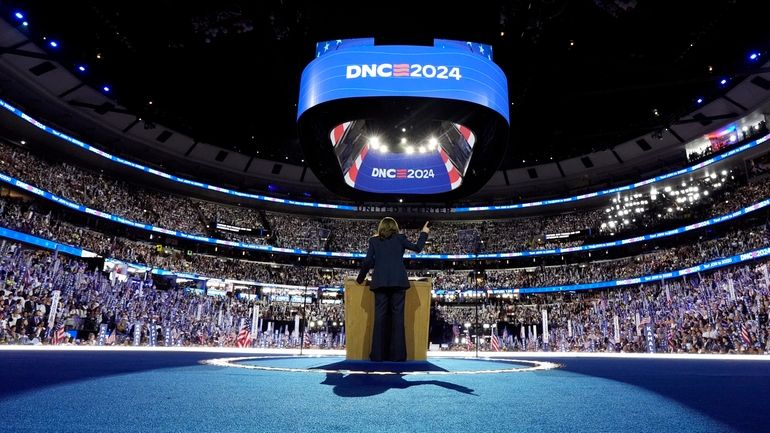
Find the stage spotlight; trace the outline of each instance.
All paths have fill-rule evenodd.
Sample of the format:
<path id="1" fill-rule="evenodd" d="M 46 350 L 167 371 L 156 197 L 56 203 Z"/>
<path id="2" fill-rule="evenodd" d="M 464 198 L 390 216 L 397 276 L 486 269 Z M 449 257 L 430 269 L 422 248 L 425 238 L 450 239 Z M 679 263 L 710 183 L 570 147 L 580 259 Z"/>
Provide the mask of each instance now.
<path id="1" fill-rule="evenodd" d="M 699 104 L 703 103 L 703 98 L 697 98 L 696 102 Z"/>
<path id="2" fill-rule="evenodd" d="M 86 71 L 86 67 L 82 65 L 79 65 L 77 68 L 79 71 L 84 72 Z"/>
<path id="3" fill-rule="evenodd" d="M 49 42 L 49 45 L 54 48 L 58 48 L 58 44 L 57 42 L 52 40 L 52 41 Z"/>
<path id="4" fill-rule="evenodd" d="M 421 153 L 425 153 L 427 149 L 426 148 L 425 146 L 419 146 L 418 148 L 418 152 Z"/>
<path id="5" fill-rule="evenodd" d="M 110 93 L 111 88 L 108 86 L 103 86 L 103 91 L 108 93 L 109 91 Z"/>
<path id="6" fill-rule="evenodd" d="M 415 150 L 413 146 L 406 146 L 405 150 L 407 154 L 413 154 Z"/>
<path id="7" fill-rule="evenodd" d="M 27 21 L 23 21 L 22 24 L 22 26 L 26 27 L 28 26 L 28 22 Z"/>
<path id="8" fill-rule="evenodd" d="M 379 150 L 382 153 L 387 153 L 389 150 L 388 146 L 386 145 L 380 145 Z"/>
<path id="9" fill-rule="evenodd" d="M 726 78 L 722 78 L 724 79 L 721 79 L 719 83 L 721 84 L 719 85 L 726 85 L 728 81 Z"/>
<path id="10" fill-rule="evenodd" d="M 751 53 L 749 57 L 750 60 L 755 60 L 759 58 L 761 54 L 760 53 L 754 52 L 755 53 Z"/>
<path id="11" fill-rule="evenodd" d="M 24 18 L 24 16 L 21 12 L 17 12 L 13 15 L 18 19 L 20 19 L 20 20 Z"/>
<path id="12" fill-rule="evenodd" d="M 407 142 L 407 139 L 404 137 L 401 138 L 401 143 L 404 144 Z"/>
<path id="13" fill-rule="evenodd" d="M 438 144 L 438 140 L 435 137 L 431 137 L 429 140 L 429 144 L 428 149 L 432 151 L 436 149 Z"/>

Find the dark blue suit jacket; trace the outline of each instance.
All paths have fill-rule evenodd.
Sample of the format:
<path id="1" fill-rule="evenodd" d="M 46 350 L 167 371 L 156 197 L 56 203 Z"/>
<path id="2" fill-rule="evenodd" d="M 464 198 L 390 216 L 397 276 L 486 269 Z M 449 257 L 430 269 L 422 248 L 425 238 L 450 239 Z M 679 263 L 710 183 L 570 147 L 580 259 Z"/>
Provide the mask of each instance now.
<path id="1" fill-rule="evenodd" d="M 383 287 L 409 288 L 409 284 L 403 258 L 404 251 L 408 249 L 417 253 L 421 252 L 427 239 L 427 233 L 421 232 L 416 243 L 411 242 L 402 234 L 395 234 L 385 239 L 375 236 L 369 239 L 368 251 L 357 279 L 358 283 L 362 283 L 370 269 L 374 268 L 370 289 L 374 290 Z"/>

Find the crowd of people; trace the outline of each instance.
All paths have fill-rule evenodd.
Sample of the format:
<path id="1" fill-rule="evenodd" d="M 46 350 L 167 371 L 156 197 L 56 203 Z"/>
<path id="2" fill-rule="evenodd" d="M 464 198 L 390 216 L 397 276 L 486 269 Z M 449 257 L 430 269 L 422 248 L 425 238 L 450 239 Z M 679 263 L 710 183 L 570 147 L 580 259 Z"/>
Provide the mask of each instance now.
<path id="1" fill-rule="evenodd" d="M 467 349 L 477 342 L 489 351 L 492 332 L 499 336 L 501 350 L 602 351 L 626 352 L 719 353 L 742 353 L 757 354 L 770 353 L 770 310 L 768 262 L 760 262 L 663 282 L 621 289 L 529 296 L 513 302 L 501 300 L 479 306 L 477 315 L 475 306 L 444 304 L 436 307 L 437 317 L 451 329 L 452 346 L 459 349 Z M 466 330 L 477 321 L 490 325 L 489 335 L 476 340 Z M 644 331 L 647 324 L 651 329 L 652 348 Z M 544 334 L 543 310 L 547 319 L 547 335 Z"/>
<path id="2" fill-rule="evenodd" d="M 709 139 L 709 143 L 700 148 L 687 151 L 687 159 L 691 162 L 708 157 L 727 148 L 739 145 L 753 139 L 756 139 L 768 133 L 767 122 L 762 120 L 752 125 L 744 125 L 740 130 Z"/>
<path id="3" fill-rule="evenodd" d="M 0 171 L 75 202 L 134 220 L 188 233 L 283 247 L 338 251 L 365 251 L 367 238 L 376 230 L 377 220 L 301 216 L 262 211 L 250 206 L 233 206 L 180 196 L 133 185 L 113 178 L 101 172 L 95 172 L 61 161 L 51 162 L 27 149 L 0 141 Z M 607 206 L 554 215 L 479 221 L 435 221 L 425 252 L 458 254 L 465 253 L 515 251 L 574 246 L 593 241 L 599 237 L 637 230 L 654 230 L 657 224 L 711 217 L 751 204 L 770 194 L 770 181 L 764 180 L 754 184 L 740 185 L 733 175 L 723 176 L 717 179 L 705 178 L 688 181 L 693 185 L 698 185 L 701 192 L 696 199 L 683 202 L 676 185 L 670 194 L 663 185 L 655 191 L 640 191 L 632 195 L 609 197 Z M 628 218 L 617 215 L 622 205 L 630 202 L 648 202 L 645 206 L 636 206 Z M 247 229 L 238 233 L 217 229 L 217 223 Z M 574 233 L 573 236 L 557 239 L 547 239 L 546 234 Z M 406 235 L 416 235 L 418 230 L 405 229 Z M 610 231 L 607 222 L 610 217 L 616 220 Z"/>
<path id="4" fill-rule="evenodd" d="M 244 328 L 253 331 L 246 345 L 262 347 L 296 347 L 304 341 L 305 347 L 344 348 L 344 304 L 324 302 L 321 297 L 315 297 L 305 305 L 281 301 L 267 294 L 253 298 L 234 296 L 210 296 L 187 290 L 160 290 L 148 279 L 130 278 L 124 281 L 115 279 L 82 261 L 51 252 L 28 249 L 9 241 L 0 243 L 0 342 L 21 344 L 192 345 L 232 346 L 237 344 L 240 331 Z M 753 263 L 657 283 L 610 290 L 529 295 L 513 298 L 486 296 L 476 300 L 480 304 L 435 302 L 431 325 L 433 342 L 448 350 L 469 350 L 479 344 L 479 350 L 498 350 L 490 344 L 492 335 L 498 336 L 499 350 L 644 352 L 649 350 L 680 353 L 770 353 L 768 317 L 770 310 L 768 261 Z M 299 316 L 307 325 L 303 330 L 295 328 Z M 643 332 L 646 325 L 651 327 L 652 337 Z M 547 329 L 543 321 L 543 310 L 547 319 Z"/>
<path id="5" fill-rule="evenodd" d="M 256 308 L 260 329 L 255 332 L 254 344 L 291 344 L 286 334 L 299 311 L 298 306 L 283 302 L 270 302 L 270 297 L 252 299 L 233 296 L 209 296 L 186 290 L 159 290 L 151 279 L 132 278 L 124 281 L 114 278 L 98 269 L 90 269 L 87 263 L 54 253 L 29 249 L 8 241 L 0 241 L 0 341 L 8 343 L 31 344 L 49 343 L 64 334 L 62 342 L 78 344 L 97 344 L 101 333 L 108 344 L 131 344 L 136 337 L 143 344 L 176 345 L 232 345 L 243 324 L 248 322 L 250 328 Z M 340 342 L 338 335 L 343 315 L 341 304 L 309 304 L 305 316 L 315 324 L 312 330 L 316 341 Z M 54 290 L 61 293 L 53 319 L 49 319 L 53 306 Z"/>
<path id="6" fill-rule="evenodd" d="M 287 265 L 189 252 L 105 234 L 61 221 L 55 212 L 42 213 L 35 210 L 35 204 L 0 199 L 0 225 L 19 231 L 94 251 L 105 257 L 181 273 L 192 273 L 214 278 L 245 280 L 266 283 L 321 287 L 342 287 L 346 278 L 355 277 L 356 269 Z M 733 229 L 713 239 L 703 238 L 694 243 L 688 243 L 669 248 L 655 250 L 634 256 L 610 260 L 602 258 L 602 251 L 597 251 L 591 261 L 552 266 L 517 267 L 510 269 L 487 269 L 482 278 L 467 270 L 412 271 L 413 276 L 432 276 L 435 289 L 448 291 L 487 290 L 505 288 L 544 287 L 616 280 L 676 270 L 760 248 L 770 245 L 770 230 L 765 223 L 751 227 Z"/>
<path id="7" fill-rule="evenodd" d="M 245 326 L 252 334 L 248 345 L 264 347 L 344 347 L 344 306 L 339 298 L 323 298 L 323 288 L 341 288 L 357 269 L 290 265 L 230 257 L 192 252 L 145 240 L 130 239 L 119 231 L 101 229 L 100 224 L 77 225 L 68 210 L 58 210 L 37 198 L 13 192 L 0 200 L 0 226 L 96 252 L 100 256 L 167 270 L 255 283 L 246 297 L 226 287 L 225 296 L 209 296 L 203 282 L 185 286 L 161 285 L 148 273 L 119 277 L 88 262 L 60 254 L 29 249 L 7 240 L 0 241 L 0 342 L 28 344 L 70 344 L 235 345 Z M 770 245 L 770 226 L 754 221 L 716 235 L 704 233 L 697 241 L 661 249 L 641 248 L 641 254 L 618 259 L 605 258 L 606 251 L 591 252 L 584 262 L 547 266 L 535 259 L 531 267 L 480 270 L 454 269 L 410 271 L 413 277 L 431 276 L 436 293 L 430 333 L 447 349 L 492 348 L 491 335 L 498 335 L 502 350 L 650 351 L 643 327 L 654 326 L 654 350 L 675 352 L 764 353 L 768 351 L 768 263 L 764 261 L 664 282 L 619 289 L 515 297 L 496 294 L 495 289 L 558 286 L 624 279 L 676 270 Z M 45 190 L 87 206 L 137 221 L 194 234 L 309 250 L 364 251 L 378 221 L 283 214 L 250 207 L 220 204 L 141 187 L 61 161 L 52 162 L 26 149 L 0 141 L 0 171 Z M 572 246 L 627 233 L 631 235 L 726 214 L 770 197 L 770 180 L 764 177 L 743 185 L 728 168 L 665 185 L 609 197 L 605 206 L 556 215 L 480 221 L 435 221 L 425 252 L 450 254 L 513 251 Z M 289 290 L 304 286 L 314 288 L 309 302 L 295 303 Z M 547 239 L 545 234 L 573 233 L 561 239 Z M 301 319 L 308 338 L 303 340 L 296 323 Z M 407 228 L 401 231 L 413 239 L 418 230 Z M 477 321 L 487 324 L 483 331 L 471 325 Z"/>

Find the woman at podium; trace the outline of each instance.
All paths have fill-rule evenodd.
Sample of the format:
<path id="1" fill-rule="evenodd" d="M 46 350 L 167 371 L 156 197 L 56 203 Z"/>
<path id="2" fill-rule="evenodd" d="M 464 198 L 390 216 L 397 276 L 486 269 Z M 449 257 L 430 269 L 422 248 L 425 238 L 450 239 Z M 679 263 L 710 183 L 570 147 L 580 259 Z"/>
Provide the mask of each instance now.
<path id="1" fill-rule="evenodd" d="M 379 222 L 377 234 L 369 239 L 367 254 L 357 279 L 358 284 L 363 284 L 369 270 L 374 268 L 370 288 L 375 294 L 375 315 L 370 356 L 371 361 L 406 361 L 406 350 L 404 320 L 405 290 L 410 287 L 403 259 L 404 251 L 408 249 L 417 253 L 422 251 L 429 233 L 429 222 L 425 223 L 416 243 L 412 243 L 399 230 L 397 222 L 392 217 L 386 217 Z"/>

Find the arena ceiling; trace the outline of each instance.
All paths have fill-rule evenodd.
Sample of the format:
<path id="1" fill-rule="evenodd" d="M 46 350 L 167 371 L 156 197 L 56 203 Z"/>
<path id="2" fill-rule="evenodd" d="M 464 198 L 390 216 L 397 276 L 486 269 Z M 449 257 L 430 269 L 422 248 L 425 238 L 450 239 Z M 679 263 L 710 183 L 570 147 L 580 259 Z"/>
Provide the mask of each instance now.
<path id="1" fill-rule="evenodd" d="M 770 41 L 770 31 L 754 1 L 546 0 L 477 2 L 461 8 L 446 2 L 387 2 L 239 1 L 201 2 L 93 0 L 73 2 L 4 1 L 5 12 L 23 11 L 31 37 L 59 43 L 49 50 L 75 71 L 80 64 L 87 67 L 80 75 L 97 89 L 109 84 L 113 98 L 142 117 L 147 129 L 159 122 L 200 140 L 256 156 L 297 163 L 303 162 L 295 124 L 297 95 L 301 70 L 313 57 L 316 40 L 373 36 L 383 43 L 429 43 L 435 37 L 492 43 L 496 62 L 505 70 L 509 81 L 512 128 L 503 168 L 535 164 L 607 148 L 634 137 L 661 130 L 697 107 L 699 97 L 707 103 L 757 67 L 748 57 L 754 51 L 766 57 Z"/>

